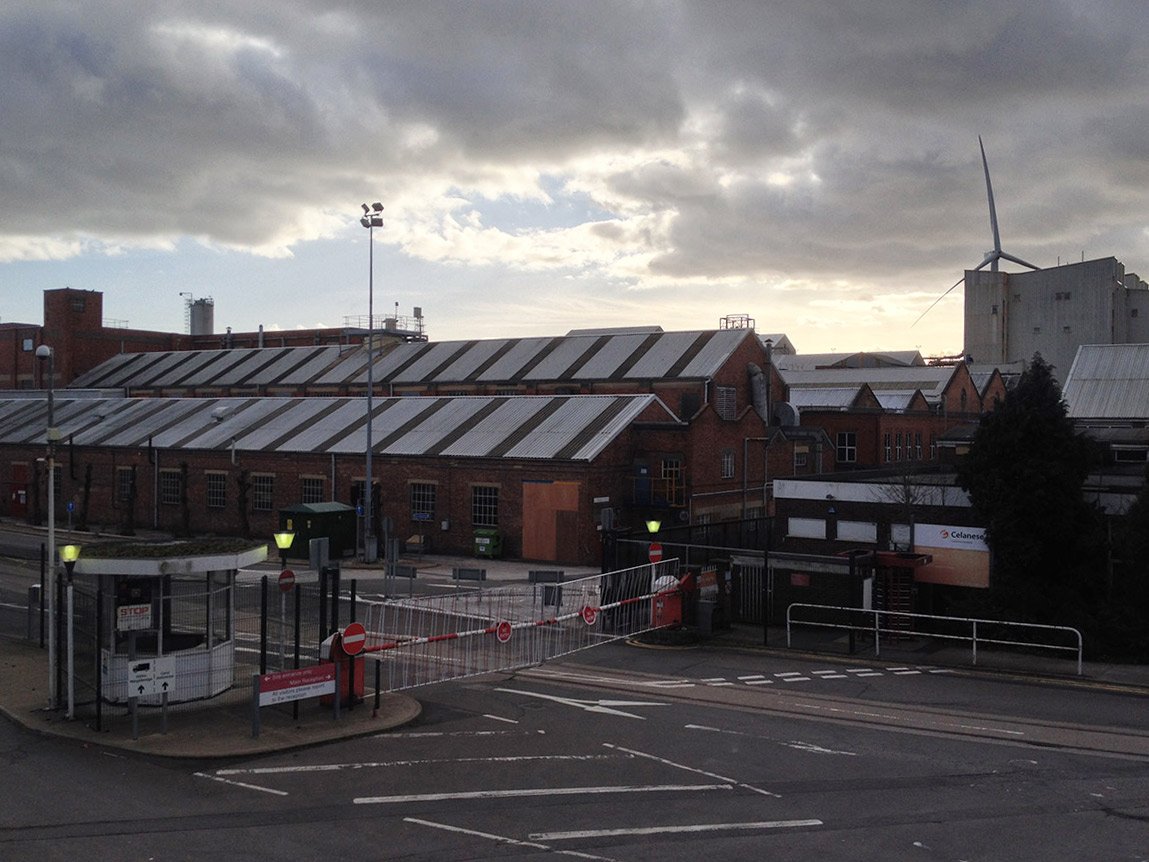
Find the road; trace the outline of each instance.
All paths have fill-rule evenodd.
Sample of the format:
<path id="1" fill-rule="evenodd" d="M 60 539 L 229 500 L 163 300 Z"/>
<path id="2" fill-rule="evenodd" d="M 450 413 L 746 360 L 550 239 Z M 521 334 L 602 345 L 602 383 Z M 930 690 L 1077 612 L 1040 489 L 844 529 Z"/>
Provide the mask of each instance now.
<path id="1" fill-rule="evenodd" d="M 616 646 L 580 654 L 575 661 L 419 690 L 425 713 L 417 727 L 262 759 L 222 764 L 156 762 L 34 737 L 11 726 L 0 726 L 1 783 L 7 803 L 0 810 L 0 859 L 188 859 L 210 854 L 226 859 L 550 859 L 556 856 L 624 861 L 720 859 L 981 860 L 1144 859 L 1149 855 L 1149 734 L 1145 731 L 1146 696 L 1016 679 L 965 677 L 937 668 L 827 664 L 816 660 L 698 650 L 658 651 Z"/>

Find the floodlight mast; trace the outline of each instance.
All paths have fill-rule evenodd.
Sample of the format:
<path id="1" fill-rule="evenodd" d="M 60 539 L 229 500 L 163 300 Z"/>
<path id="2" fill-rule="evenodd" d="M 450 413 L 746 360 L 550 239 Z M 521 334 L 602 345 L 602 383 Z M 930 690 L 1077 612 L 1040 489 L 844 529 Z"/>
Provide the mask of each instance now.
<path id="1" fill-rule="evenodd" d="M 373 233 L 375 228 L 383 226 L 382 212 L 384 208 L 380 201 L 369 204 L 361 204 L 364 214 L 360 219 L 361 225 L 369 230 L 369 283 L 367 337 L 366 445 L 365 450 L 365 478 L 363 496 L 364 528 L 363 535 L 364 539 L 363 558 L 364 563 L 375 562 L 377 557 L 374 545 L 372 503 L 373 478 L 372 459 L 373 440 L 372 436 L 373 404 L 373 366 L 374 362 L 373 339 Z"/>

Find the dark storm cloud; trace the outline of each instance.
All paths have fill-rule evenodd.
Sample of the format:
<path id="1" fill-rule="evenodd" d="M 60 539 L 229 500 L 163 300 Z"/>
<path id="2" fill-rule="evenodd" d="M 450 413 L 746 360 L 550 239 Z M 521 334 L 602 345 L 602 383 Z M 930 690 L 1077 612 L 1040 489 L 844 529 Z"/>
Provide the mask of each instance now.
<path id="1" fill-rule="evenodd" d="M 1018 255 L 1052 255 L 1077 241 L 1127 243 L 1097 252 L 1130 257 L 1147 254 L 1147 70 L 1143 8 L 1122 2 L 802 2 L 358 2 L 189 2 L 14 3 L 0 13 L 0 197 L 0 239 L 18 259 L 22 240 L 78 233 L 117 240 L 189 235 L 232 246 L 286 245 L 318 235 L 314 214 L 358 199 L 364 187 L 451 189 L 500 181 L 500 171 L 566 177 L 596 207 L 626 219 L 664 214 L 663 228 L 603 224 L 588 235 L 653 248 L 652 272 L 684 277 L 791 275 L 866 279 L 976 264 L 989 243 L 977 135 L 985 135 L 1003 229 Z"/>

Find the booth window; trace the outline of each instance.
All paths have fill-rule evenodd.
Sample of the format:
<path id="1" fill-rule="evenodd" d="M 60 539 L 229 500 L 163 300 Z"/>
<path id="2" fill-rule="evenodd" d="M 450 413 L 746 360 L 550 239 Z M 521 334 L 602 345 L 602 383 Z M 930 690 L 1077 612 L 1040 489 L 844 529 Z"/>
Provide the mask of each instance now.
<path id="1" fill-rule="evenodd" d="M 227 482 L 227 474 L 219 472 L 208 472 L 206 476 L 206 504 L 208 508 L 225 508 L 227 500 L 226 486 Z"/>

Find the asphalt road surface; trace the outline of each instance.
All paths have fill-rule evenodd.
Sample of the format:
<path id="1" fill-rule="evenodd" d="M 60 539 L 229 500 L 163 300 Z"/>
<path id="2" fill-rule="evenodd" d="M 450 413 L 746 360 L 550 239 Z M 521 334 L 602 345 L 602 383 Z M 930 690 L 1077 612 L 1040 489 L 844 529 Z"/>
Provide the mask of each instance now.
<path id="1" fill-rule="evenodd" d="M 0 725 L 0 860 L 174 859 L 537 860 L 567 857 L 621 861 L 714 859 L 1124 860 L 1149 859 L 1149 738 L 1145 697 L 1089 688 L 1052 687 L 1026 680 L 966 678 L 924 667 L 893 669 L 708 651 L 659 652 L 618 646 L 518 674 L 486 677 L 418 690 L 426 712 L 418 725 L 389 733 L 266 758 L 224 764 L 156 762 L 40 737 Z"/>

